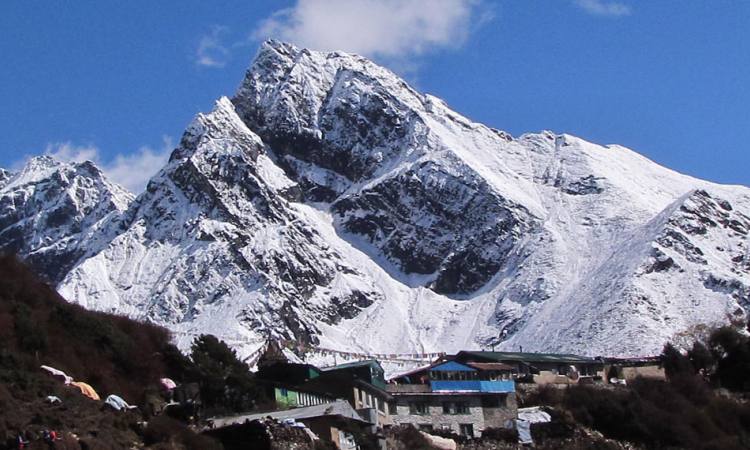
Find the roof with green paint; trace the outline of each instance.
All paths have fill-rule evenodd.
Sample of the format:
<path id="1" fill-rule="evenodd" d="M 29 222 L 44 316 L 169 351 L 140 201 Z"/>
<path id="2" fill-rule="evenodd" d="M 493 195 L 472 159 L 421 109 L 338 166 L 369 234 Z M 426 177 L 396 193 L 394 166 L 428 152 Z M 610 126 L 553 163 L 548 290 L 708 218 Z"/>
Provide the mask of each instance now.
<path id="1" fill-rule="evenodd" d="M 326 371 L 338 370 L 345 369 L 356 368 L 376 365 L 382 372 L 382 367 L 378 361 L 373 359 L 368 359 L 370 360 L 365 360 L 361 361 L 346 363 L 334 366 L 322 368 L 320 370 L 325 372 Z"/>
<path id="2" fill-rule="evenodd" d="M 467 359 L 476 358 L 486 359 L 500 362 L 505 361 L 530 362 L 567 363 L 599 363 L 600 361 L 594 358 L 572 354 L 536 353 L 506 352 L 478 351 L 463 351 L 458 353 L 456 357 L 463 357 Z"/>

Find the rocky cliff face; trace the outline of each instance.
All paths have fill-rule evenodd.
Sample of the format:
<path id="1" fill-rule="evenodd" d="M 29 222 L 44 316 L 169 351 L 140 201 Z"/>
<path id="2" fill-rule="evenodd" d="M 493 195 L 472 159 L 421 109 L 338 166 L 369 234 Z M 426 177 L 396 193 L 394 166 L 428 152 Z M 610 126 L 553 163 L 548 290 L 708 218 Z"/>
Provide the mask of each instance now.
<path id="1" fill-rule="evenodd" d="M 659 351 L 665 340 L 697 323 L 715 323 L 746 314 L 750 289 L 749 237 L 750 188 L 709 183 L 672 172 L 623 147 L 596 145 L 568 135 L 545 132 L 517 137 L 473 122 L 452 111 L 440 99 L 418 93 L 392 73 L 356 55 L 314 52 L 271 40 L 263 45 L 234 98 L 219 100 L 213 112 L 195 118 L 168 163 L 135 200 L 93 216 L 74 247 L 85 249 L 67 257 L 74 263 L 50 275 L 66 298 L 92 308 L 116 311 L 168 325 L 180 337 L 209 331 L 226 339 L 243 351 L 251 351 L 268 334 L 341 349 L 387 353 L 460 349 L 499 344 L 500 348 L 597 354 L 645 354 Z M 55 236 L 45 222 L 35 222 L 37 234 Z M 14 182 L 0 180 L 3 192 Z"/>
<path id="2" fill-rule="evenodd" d="M 451 295 L 471 293 L 483 286 L 501 267 L 518 238 L 534 226 L 534 221 L 524 207 L 492 190 L 488 183 L 455 154 L 427 122 L 437 101 L 416 92 L 391 73 L 362 58 L 339 53 L 323 54 L 297 49 L 288 44 L 272 43 L 262 48 L 234 100 L 241 116 L 271 147 L 290 175 L 300 185 L 305 200 L 328 203 L 338 230 L 365 240 L 372 252 L 381 253 L 403 273 L 423 276 L 428 286 L 440 293 Z"/>
<path id="3" fill-rule="evenodd" d="M 211 114 L 198 116 L 188 129 L 167 165 L 148 185 L 117 226 L 120 232 L 100 253 L 82 262 L 63 283 L 62 292 L 92 308 L 119 311 L 165 324 L 189 324 L 205 311 L 232 310 L 249 330 L 273 329 L 280 337 L 317 342 L 317 321 L 332 323 L 351 317 L 370 304 L 378 296 L 354 288 L 342 289 L 327 303 L 310 301 L 316 292 L 330 288 L 340 273 L 357 277 L 357 269 L 349 266 L 304 218 L 293 210 L 287 198 L 295 195 L 295 186 L 269 158 L 264 143 L 240 120 L 228 98 L 220 99 Z M 215 323 L 218 331 L 227 324 Z"/>

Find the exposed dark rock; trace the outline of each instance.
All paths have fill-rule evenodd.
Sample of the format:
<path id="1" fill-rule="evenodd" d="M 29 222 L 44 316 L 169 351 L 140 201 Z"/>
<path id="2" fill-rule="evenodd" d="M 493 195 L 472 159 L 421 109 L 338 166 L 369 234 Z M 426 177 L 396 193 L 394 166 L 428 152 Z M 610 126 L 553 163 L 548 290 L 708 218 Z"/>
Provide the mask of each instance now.
<path id="1" fill-rule="evenodd" d="M 679 267 L 672 258 L 665 254 L 658 248 L 653 248 L 651 256 L 648 261 L 644 269 L 644 273 L 661 272 L 666 271 L 672 268 L 676 268 L 679 269 Z"/>
<path id="2" fill-rule="evenodd" d="M 499 269 L 522 233 L 533 226 L 530 216 L 523 209 L 494 194 L 483 181 L 453 178 L 437 165 L 425 163 L 419 167 L 402 173 L 334 203 L 332 209 L 337 215 L 336 221 L 347 232 L 364 236 L 398 265 L 406 273 L 435 274 L 435 279 L 429 286 L 437 292 L 449 294 L 460 294 L 474 291 L 484 285 Z"/>
<path id="3" fill-rule="evenodd" d="M 704 287 L 713 291 L 731 295 L 735 300 L 747 310 L 750 306 L 750 286 L 747 285 L 736 279 L 728 279 L 720 278 L 712 274 L 707 274 L 703 281 Z"/>
<path id="4" fill-rule="evenodd" d="M 581 195 L 600 194 L 605 190 L 598 184 L 601 178 L 590 175 L 569 183 L 563 189 L 564 192 L 571 195 Z"/>

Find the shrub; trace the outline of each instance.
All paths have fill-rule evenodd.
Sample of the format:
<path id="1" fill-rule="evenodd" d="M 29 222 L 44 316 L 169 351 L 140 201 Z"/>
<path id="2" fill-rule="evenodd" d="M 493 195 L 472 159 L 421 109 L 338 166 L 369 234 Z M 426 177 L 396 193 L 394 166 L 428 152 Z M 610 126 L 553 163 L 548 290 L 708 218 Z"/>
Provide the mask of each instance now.
<path id="1" fill-rule="evenodd" d="M 561 404 L 564 396 L 564 389 L 561 389 L 552 385 L 536 385 L 538 389 L 531 390 L 522 396 L 518 395 L 519 406 L 525 407 L 536 406 L 552 406 Z"/>
<path id="2" fill-rule="evenodd" d="M 667 377 L 671 378 L 672 377 L 684 374 L 690 374 L 694 373 L 693 367 L 688 357 L 684 355 L 671 344 L 666 344 L 662 353 L 662 363 L 666 373 Z"/>
<path id="3" fill-rule="evenodd" d="M 699 372 L 708 375 L 713 373 L 716 361 L 712 353 L 705 345 L 698 341 L 696 341 L 688 352 L 688 358 L 692 365 L 695 372 Z"/>
<path id="4" fill-rule="evenodd" d="M 578 421 L 601 432 L 608 438 L 634 442 L 653 448 L 675 447 L 688 449 L 717 448 L 719 442 L 726 448 L 738 448 L 748 442 L 748 433 L 750 422 L 750 406 L 719 398 L 710 391 L 705 382 L 696 376 L 682 373 L 666 382 L 638 378 L 626 389 L 614 390 L 583 386 L 573 387 L 567 390 L 564 403 Z"/>
<path id="5" fill-rule="evenodd" d="M 750 356 L 750 339 L 746 336 L 741 334 L 735 329 L 731 327 L 723 327 L 714 331 L 709 338 L 709 344 L 714 357 L 717 361 L 715 373 L 715 380 L 722 386 L 735 391 L 750 391 Z"/>

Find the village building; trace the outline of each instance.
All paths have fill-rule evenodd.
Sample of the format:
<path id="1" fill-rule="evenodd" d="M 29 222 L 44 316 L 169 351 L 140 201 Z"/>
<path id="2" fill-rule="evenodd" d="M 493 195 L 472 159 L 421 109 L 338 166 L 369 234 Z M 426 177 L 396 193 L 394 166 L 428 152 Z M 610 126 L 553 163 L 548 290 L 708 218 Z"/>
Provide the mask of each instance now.
<path id="1" fill-rule="evenodd" d="M 278 361 L 272 364 L 268 364 L 260 368 L 256 375 L 258 382 L 266 386 L 266 397 L 272 399 L 273 403 L 270 407 L 280 409 L 318 405 L 335 401 L 336 397 L 321 389 L 317 389 L 313 386 L 303 387 L 307 382 L 321 376 L 321 371 L 313 365 L 292 363 Z"/>
<path id="2" fill-rule="evenodd" d="M 366 420 L 374 424 L 376 428 L 382 428 L 392 424 L 388 405 L 394 399 L 386 390 L 385 372 L 379 362 L 375 360 L 365 360 L 320 369 L 320 375 L 307 381 L 302 387 L 324 391 L 333 397 L 345 399 Z"/>
<path id="3" fill-rule="evenodd" d="M 386 384 L 384 370 L 379 361 L 372 359 L 359 361 L 327 367 L 320 369 L 322 373 L 330 374 L 343 373 L 347 373 L 358 379 L 359 379 L 379 388 L 384 389 Z"/>
<path id="4" fill-rule="evenodd" d="M 391 405 L 391 419 L 394 424 L 411 424 L 423 431 L 439 430 L 451 432 L 469 437 L 479 437 L 484 430 L 491 428 L 509 428 L 514 426 L 513 422 L 517 414 L 515 383 L 512 377 L 512 367 L 501 363 L 464 363 L 448 360 L 440 360 L 430 365 L 394 377 L 386 388 L 393 398 Z"/>
<path id="5" fill-rule="evenodd" d="M 660 380 L 666 380 L 666 374 L 662 362 L 661 356 L 653 356 L 651 357 L 627 358 L 603 358 L 604 370 L 607 382 L 621 382 L 622 379 L 627 383 L 638 377 Z"/>
<path id="6" fill-rule="evenodd" d="M 336 398 L 332 396 L 312 390 L 279 384 L 268 384 L 266 390 L 267 395 L 273 402 L 272 409 L 285 409 L 312 406 L 334 402 Z"/>
<path id="7" fill-rule="evenodd" d="M 372 424 L 375 431 L 391 424 L 388 405 L 392 398 L 385 388 L 384 371 L 380 363 L 374 360 L 365 360 L 324 368 L 320 368 L 307 364 L 300 364 L 277 361 L 260 368 L 256 377 L 272 386 L 268 393 L 275 401 L 277 407 L 309 406 L 333 401 L 335 399 L 344 399 L 359 413 L 362 418 Z"/>
<path id="8" fill-rule="evenodd" d="M 291 363 L 287 361 L 276 361 L 272 363 L 260 366 L 256 375 L 257 378 L 267 380 L 294 385 L 298 385 L 315 378 L 321 375 L 321 370 L 314 365 L 301 363 Z"/>
<path id="9" fill-rule="evenodd" d="M 383 368 L 378 361 L 371 359 L 321 368 L 308 364 L 289 363 L 279 349 L 264 357 L 256 378 L 267 385 L 269 397 L 273 399 L 272 412 L 258 414 L 290 417 L 301 410 L 310 411 L 326 410 L 332 404 L 346 403 L 354 415 L 343 415 L 357 420 L 357 427 L 382 438 L 382 430 L 392 425 L 412 425 L 425 432 L 436 431 L 450 432 L 469 437 L 479 437 L 488 429 L 516 427 L 519 419 L 516 397 L 518 388 L 530 389 L 537 385 L 565 385 L 606 381 L 608 373 L 621 377 L 649 376 L 658 377 L 663 373 L 658 358 L 621 359 L 588 357 L 570 354 L 464 351 L 452 356 L 443 356 L 431 364 L 399 375 L 386 382 Z M 330 439 L 343 446 L 346 439 L 334 432 Z M 312 428 L 317 420 L 306 418 Z M 328 418 L 323 433 L 327 436 Z"/>
<path id="10" fill-rule="evenodd" d="M 456 361 L 467 364 L 474 363 L 500 363 L 510 366 L 513 374 L 513 378 L 520 382 L 527 382 L 541 385 L 548 384 L 566 385 L 571 384 L 597 382 L 604 379 L 604 364 L 601 358 L 595 358 L 570 354 L 534 353 L 482 351 L 461 351 L 455 357 Z"/>

